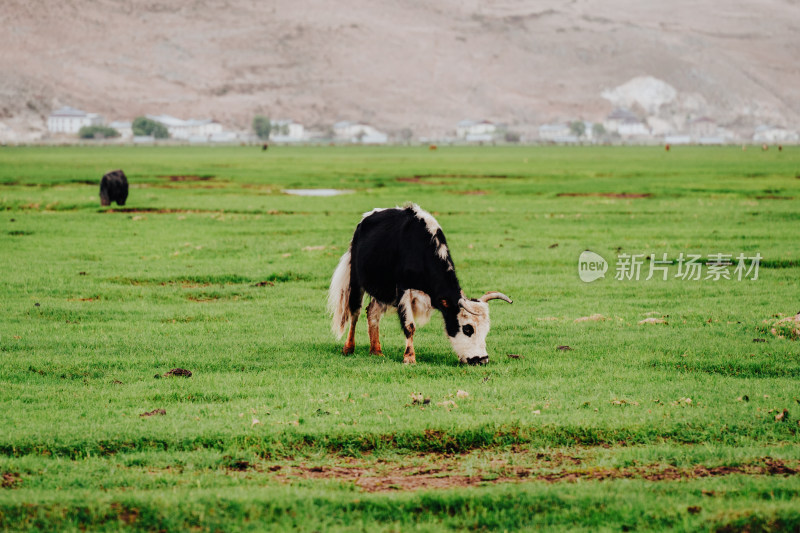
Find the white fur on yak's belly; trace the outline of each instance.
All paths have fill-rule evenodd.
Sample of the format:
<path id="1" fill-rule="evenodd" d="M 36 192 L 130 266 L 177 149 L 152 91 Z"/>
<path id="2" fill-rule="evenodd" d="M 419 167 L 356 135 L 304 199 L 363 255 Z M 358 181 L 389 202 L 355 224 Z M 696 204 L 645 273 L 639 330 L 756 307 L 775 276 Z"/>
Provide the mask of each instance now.
<path id="1" fill-rule="evenodd" d="M 412 310 L 416 324 L 421 327 L 428 323 L 433 310 L 429 295 L 421 291 L 414 290 L 410 290 Z"/>
<path id="2" fill-rule="evenodd" d="M 412 312 L 416 326 L 417 327 L 421 327 L 428 323 L 433 311 L 430 298 L 428 294 L 417 290 L 409 290 L 411 300 Z M 389 305 L 387 308 L 387 312 L 391 311 L 396 312 L 397 308 L 394 306 Z"/>

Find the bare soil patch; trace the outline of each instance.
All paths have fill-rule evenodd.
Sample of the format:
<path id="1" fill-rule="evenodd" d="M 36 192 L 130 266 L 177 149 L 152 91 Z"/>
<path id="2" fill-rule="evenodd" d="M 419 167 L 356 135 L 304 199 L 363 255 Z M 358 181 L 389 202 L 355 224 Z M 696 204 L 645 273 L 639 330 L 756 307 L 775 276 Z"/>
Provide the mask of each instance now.
<path id="1" fill-rule="evenodd" d="M 152 411 L 143 413 L 138 416 L 143 417 L 148 417 L 152 416 L 161 415 L 161 416 L 166 415 L 166 410 L 164 409 L 158 408 L 160 409 L 155 409 Z"/>
<path id="2" fill-rule="evenodd" d="M 173 182 L 194 181 L 207 181 L 215 179 L 216 176 L 212 175 L 159 175 L 158 177 L 166 179 Z"/>
<path id="3" fill-rule="evenodd" d="M 212 210 L 192 209 L 170 208 L 114 208 L 110 209 L 101 210 L 102 213 L 143 213 L 164 214 L 187 213 L 220 213 L 221 211 Z"/>
<path id="4" fill-rule="evenodd" d="M 467 475 L 457 471 L 454 460 L 440 457 L 436 464 L 425 464 L 417 466 L 394 466 L 386 464 L 370 465 L 310 466 L 304 465 L 282 468 L 276 477 L 288 483 L 292 478 L 313 479 L 330 479 L 353 483 L 365 492 L 382 492 L 396 490 L 445 489 L 492 484 L 536 481 L 550 483 L 586 480 L 643 479 L 656 482 L 715 477 L 738 474 L 747 475 L 772 475 L 789 476 L 798 474 L 799 461 L 790 462 L 764 457 L 744 465 L 708 467 L 701 465 L 686 468 L 657 464 L 620 468 L 577 468 L 583 465 L 580 458 L 562 454 L 536 454 L 535 460 L 546 463 L 543 468 L 515 465 L 510 465 L 504 460 L 491 461 L 490 468 Z"/>
<path id="5" fill-rule="evenodd" d="M 411 176 L 405 176 L 397 177 L 395 181 L 410 183 L 416 183 L 430 185 L 444 185 L 448 183 L 444 181 L 430 181 L 431 179 L 436 178 L 474 179 L 505 179 L 509 177 L 508 175 L 494 174 L 485 175 L 479 174 L 419 174 Z"/>
<path id="6" fill-rule="evenodd" d="M 236 214 L 253 215 L 308 215 L 312 213 L 308 212 L 277 210 L 258 211 L 228 210 L 195 209 L 177 208 L 152 208 L 142 207 L 140 208 L 126 207 L 121 208 L 101 209 L 97 212 L 109 214 L 121 213 L 132 214 L 225 214 L 232 215 Z"/>
<path id="7" fill-rule="evenodd" d="M 634 199 L 649 198 L 653 196 L 651 193 L 602 193 L 597 192 L 593 193 L 558 193 L 557 197 L 602 197 L 615 198 Z"/>
<path id="8" fill-rule="evenodd" d="M 220 297 L 216 296 L 204 295 L 190 295 L 186 297 L 188 300 L 199 303 L 205 303 L 212 302 L 220 300 Z"/>
<path id="9" fill-rule="evenodd" d="M 485 195 L 489 194 L 489 191 L 477 189 L 478 190 L 475 190 L 451 191 L 455 194 L 464 195 L 474 195 L 478 196 Z"/>
<path id="10" fill-rule="evenodd" d="M 15 472 L 4 472 L 0 481 L 0 487 L 5 488 L 11 488 L 9 489 L 17 488 L 21 484 L 22 478 L 20 474 Z"/>
<path id="11" fill-rule="evenodd" d="M 173 368 L 164 374 L 164 377 L 187 377 L 187 378 L 192 376 L 192 372 L 188 370 L 180 368 Z"/>

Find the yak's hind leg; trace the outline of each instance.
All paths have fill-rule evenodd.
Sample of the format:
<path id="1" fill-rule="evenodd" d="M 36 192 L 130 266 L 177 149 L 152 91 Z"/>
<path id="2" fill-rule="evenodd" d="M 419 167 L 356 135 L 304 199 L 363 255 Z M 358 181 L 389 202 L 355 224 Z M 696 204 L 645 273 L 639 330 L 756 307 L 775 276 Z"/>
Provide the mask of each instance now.
<path id="1" fill-rule="evenodd" d="M 343 353 L 346 355 L 354 353 L 355 347 L 355 334 L 356 326 L 361 310 L 364 291 L 359 285 L 355 283 L 351 276 L 351 282 L 349 300 L 348 304 L 351 316 L 350 317 L 350 325 L 347 339 L 343 348 Z"/>
<path id="2" fill-rule="evenodd" d="M 367 308 L 367 315 L 370 344 L 370 354 L 374 355 L 383 356 L 382 350 L 379 337 L 379 327 L 380 321 L 387 308 L 387 306 L 372 298 Z"/>
<path id="3" fill-rule="evenodd" d="M 355 334 L 356 324 L 360 313 L 360 309 L 351 314 L 349 332 L 345 344 L 343 348 L 343 353 L 346 355 L 353 354 L 355 349 Z"/>
<path id="4" fill-rule="evenodd" d="M 413 295 L 411 290 L 405 290 L 398 304 L 398 313 L 403 331 L 406 337 L 406 346 L 404 354 L 404 364 L 416 364 L 415 353 L 413 343 L 413 338 L 416 328 L 414 320 L 413 305 L 412 303 Z"/>

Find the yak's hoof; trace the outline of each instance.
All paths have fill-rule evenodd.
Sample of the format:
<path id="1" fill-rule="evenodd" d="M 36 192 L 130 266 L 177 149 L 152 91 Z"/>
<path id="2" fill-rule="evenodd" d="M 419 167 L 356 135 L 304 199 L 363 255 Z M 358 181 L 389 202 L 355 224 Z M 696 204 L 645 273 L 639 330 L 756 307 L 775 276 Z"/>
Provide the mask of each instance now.
<path id="1" fill-rule="evenodd" d="M 342 351 L 344 355 L 349 355 L 353 354 L 355 350 L 355 346 L 344 346 Z"/>
<path id="2" fill-rule="evenodd" d="M 371 350 L 370 353 L 370 355 L 384 357 L 384 355 L 382 351 L 375 351 Z"/>
<path id="3" fill-rule="evenodd" d="M 489 359 L 487 355 L 482 357 L 473 357 L 468 359 L 467 362 L 470 365 L 483 365 L 487 364 Z"/>
<path id="4" fill-rule="evenodd" d="M 416 360 L 415 357 L 410 357 L 412 358 L 404 358 L 403 364 L 407 364 L 409 365 L 416 364 Z"/>

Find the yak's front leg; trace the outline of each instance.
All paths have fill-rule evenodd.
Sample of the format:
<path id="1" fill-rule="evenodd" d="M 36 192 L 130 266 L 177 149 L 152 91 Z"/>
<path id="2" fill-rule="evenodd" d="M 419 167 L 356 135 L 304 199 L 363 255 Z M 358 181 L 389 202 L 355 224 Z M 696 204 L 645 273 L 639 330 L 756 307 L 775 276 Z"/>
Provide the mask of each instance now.
<path id="1" fill-rule="evenodd" d="M 415 326 L 412 302 L 412 295 L 410 290 L 406 290 L 403 294 L 398 305 L 398 313 L 404 333 L 406 337 L 406 346 L 404 354 L 404 364 L 416 364 L 415 353 L 413 343 L 413 338 L 415 331 Z"/>
<path id="2" fill-rule="evenodd" d="M 379 325 L 382 317 L 386 310 L 387 306 L 372 298 L 367 308 L 367 315 L 370 345 L 370 354 L 374 355 L 383 356 L 382 350 L 379 338 Z"/>

